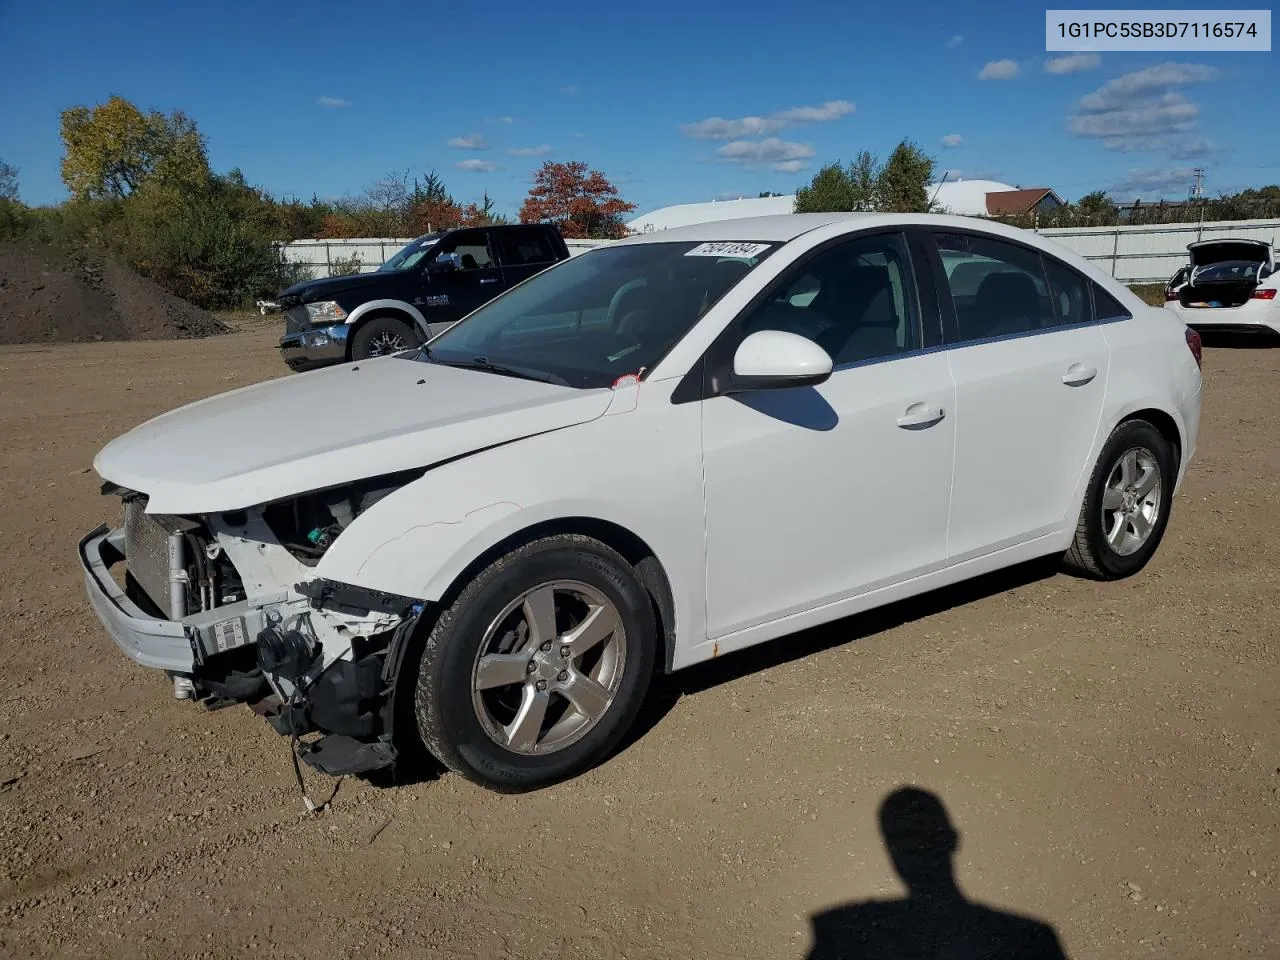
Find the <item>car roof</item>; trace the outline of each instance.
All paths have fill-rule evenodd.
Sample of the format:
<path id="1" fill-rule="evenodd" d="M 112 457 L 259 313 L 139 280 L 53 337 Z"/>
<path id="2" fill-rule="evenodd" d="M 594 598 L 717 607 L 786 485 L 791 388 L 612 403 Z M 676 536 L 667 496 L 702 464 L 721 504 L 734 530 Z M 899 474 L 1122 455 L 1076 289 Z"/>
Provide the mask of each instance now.
<path id="1" fill-rule="evenodd" d="M 978 231 L 995 236 L 1003 236 L 1043 248 L 1046 244 L 1037 234 L 992 220 L 943 214 L 900 213 L 828 212 L 824 213 L 783 214 L 715 221 L 678 227 L 639 234 L 624 238 L 609 246 L 652 243 L 734 241 L 788 242 L 808 232 L 836 224 L 844 224 L 850 232 L 872 226 L 903 227 L 914 225 Z"/>

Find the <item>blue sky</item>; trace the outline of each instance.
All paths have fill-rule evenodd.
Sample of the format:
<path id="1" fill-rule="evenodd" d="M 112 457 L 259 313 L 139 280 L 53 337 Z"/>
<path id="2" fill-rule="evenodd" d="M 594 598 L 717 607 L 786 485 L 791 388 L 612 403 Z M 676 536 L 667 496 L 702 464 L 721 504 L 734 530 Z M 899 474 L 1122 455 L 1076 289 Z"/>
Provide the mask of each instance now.
<path id="1" fill-rule="evenodd" d="M 37 204 L 60 201 L 58 113 L 69 105 L 98 103 L 114 92 L 144 107 L 184 110 L 200 124 L 215 170 L 240 167 L 248 179 L 278 195 L 336 197 L 351 193 L 391 170 L 438 171 L 459 200 L 477 200 L 485 190 L 510 214 L 516 211 L 541 160 L 580 159 L 604 171 L 642 212 L 664 205 L 767 190 L 790 192 L 822 163 L 868 149 L 882 156 L 907 136 L 963 177 L 992 177 L 1023 186 L 1050 186 L 1069 199 L 1103 186 L 1120 198 L 1184 197 L 1194 166 L 1205 166 L 1209 193 L 1280 181 L 1280 130 L 1255 104 L 1274 100 L 1280 71 L 1276 53 L 1108 53 L 1060 61 L 1044 47 L 1044 8 L 1023 2 L 966 7 L 954 3 L 782 5 L 749 0 L 728 5 L 652 0 L 641 4 L 442 2 L 364 7 L 347 2 L 184 4 L 138 0 L 119 5 L 73 0 L 53 4 L 0 0 L 0 158 L 19 167 L 22 199 Z"/>

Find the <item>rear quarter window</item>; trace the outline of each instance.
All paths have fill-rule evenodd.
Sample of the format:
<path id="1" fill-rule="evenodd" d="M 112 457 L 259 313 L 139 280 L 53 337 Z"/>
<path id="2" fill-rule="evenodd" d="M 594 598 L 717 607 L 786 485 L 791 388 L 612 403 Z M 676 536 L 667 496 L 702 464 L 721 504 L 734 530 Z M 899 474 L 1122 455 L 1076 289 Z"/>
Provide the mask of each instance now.
<path id="1" fill-rule="evenodd" d="M 1131 317 L 1131 313 L 1103 288 L 1096 283 L 1092 285 L 1095 317 L 1099 321 L 1127 319 Z"/>

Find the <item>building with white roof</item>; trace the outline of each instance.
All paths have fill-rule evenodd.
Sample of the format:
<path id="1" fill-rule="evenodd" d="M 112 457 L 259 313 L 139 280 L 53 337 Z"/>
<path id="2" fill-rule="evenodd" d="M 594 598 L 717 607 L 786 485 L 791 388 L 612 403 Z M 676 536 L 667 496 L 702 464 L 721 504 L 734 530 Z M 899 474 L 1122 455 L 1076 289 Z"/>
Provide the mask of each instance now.
<path id="1" fill-rule="evenodd" d="M 753 197 L 669 206 L 644 215 L 627 224 L 632 232 L 645 233 L 705 222 L 794 213 L 795 195 L 766 197 Z M 1027 197 L 1027 207 L 1062 202 L 1048 187 L 1025 190 L 997 181 L 955 179 L 939 184 L 932 184 L 927 188 L 937 207 L 937 212 L 965 216 L 985 216 L 1010 212 L 1008 203 L 996 202 L 989 206 L 989 195 L 1007 194 L 1019 204 Z"/>

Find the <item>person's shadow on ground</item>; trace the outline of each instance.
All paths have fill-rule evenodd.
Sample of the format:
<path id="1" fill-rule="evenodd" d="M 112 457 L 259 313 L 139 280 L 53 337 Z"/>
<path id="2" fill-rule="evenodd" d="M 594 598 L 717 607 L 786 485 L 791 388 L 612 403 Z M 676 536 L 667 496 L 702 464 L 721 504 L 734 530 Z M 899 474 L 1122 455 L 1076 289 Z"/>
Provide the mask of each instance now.
<path id="1" fill-rule="evenodd" d="M 967 900 L 956 885 L 952 860 L 960 840 L 939 797 L 928 791 L 904 786 L 887 796 L 880 807 L 880 828 L 895 868 L 910 893 L 903 899 L 852 903 L 813 916 L 813 946 L 807 960 L 904 960 L 908 958 L 960 960 L 1064 960 L 1065 955 L 1053 927 L 1034 919 L 1000 911 Z"/>

